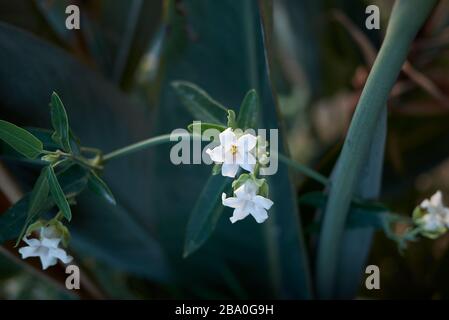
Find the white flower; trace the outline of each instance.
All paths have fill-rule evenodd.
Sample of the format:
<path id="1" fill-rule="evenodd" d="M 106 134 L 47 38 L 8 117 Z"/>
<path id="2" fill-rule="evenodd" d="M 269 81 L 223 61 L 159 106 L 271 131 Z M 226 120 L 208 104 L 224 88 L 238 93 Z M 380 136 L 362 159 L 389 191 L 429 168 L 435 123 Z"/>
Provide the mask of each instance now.
<path id="1" fill-rule="evenodd" d="M 207 149 L 206 152 L 215 163 L 222 163 L 222 175 L 234 178 L 239 168 L 240 167 L 250 172 L 253 172 L 256 162 L 256 160 L 252 152 L 255 147 L 257 142 L 257 138 L 250 134 L 245 134 L 239 137 L 238 138 L 231 128 L 229 128 L 219 134 L 220 145 L 212 149 Z"/>
<path id="2" fill-rule="evenodd" d="M 424 200 L 419 206 L 418 214 L 416 218 L 418 223 L 425 232 L 432 233 L 436 235 L 440 234 L 445 232 L 446 228 L 449 227 L 449 209 L 444 206 L 443 201 L 443 196 L 441 192 L 442 191 L 438 191 L 429 199 Z"/>
<path id="3" fill-rule="evenodd" d="M 433 214 L 428 213 L 421 217 L 419 222 L 424 230 L 430 232 L 437 232 L 445 227 L 443 221 L 439 215 Z"/>
<path id="4" fill-rule="evenodd" d="M 252 180 L 248 180 L 234 192 L 235 196 L 227 198 L 225 193 L 222 194 L 222 202 L 224 206 L 234 208 L 233 216 L 229 220 L 234 223 L 245 218 L 250 214 L 253 216 L 258 223 L 264 222 L 268 217 L 267 210 L 270 209 L 273 204 L 271 200 L 263 197 L 257 194 L 258 188 L 256 184 Z"/>
<path id="5" fill-rule="evenodd" d="M 72 257 L 68 255 L 64 249 L 58 248 L 62 238 L 57 237 L 53 228 L 51 227 L 42 227 L 40 233 L 40 239 L 29 239 L 25 236 L 23 240 L 28 246 L 23 247 L 18 250 L 24 260 L 29 257 L 39 257 L 42 265 L 42 269 L 44 270 L 51 266 L 55 265 L 58 259 L 66 264 L 72 261 Z"/>

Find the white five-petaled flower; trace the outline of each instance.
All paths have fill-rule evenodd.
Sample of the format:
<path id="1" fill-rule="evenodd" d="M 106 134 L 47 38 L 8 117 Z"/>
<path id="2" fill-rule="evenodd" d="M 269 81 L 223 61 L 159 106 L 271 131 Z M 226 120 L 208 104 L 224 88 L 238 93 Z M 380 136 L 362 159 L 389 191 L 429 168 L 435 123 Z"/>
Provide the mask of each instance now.
<path id="1" fill-rule="evenodd" d="M 445 227 L 449 227 L 449 208 L 445 207 L 442 200 L 442 195 L 441 191 L 437 191 L 430 199 L 431 200 L 426 199 L 419 205 L 422 209 L 426 210 L 427 213 L 420 219 L 422 224 L 423 228 L 429 231 L 434 231 Z"/>
<path id="2" fill-rule="evenodd" d="M 250 172 L 253 172 L 256 163 L 256 159 L 252 153 L 257 143 L 257 138 L 250 134 L 245 134 L 239 137 L 229 128 L 219 134 L 220 145 L 212 149 L 207 149 L 206 152 L 214 162 L 223 164 L 221 171 L 223 176 L 225 176 L 234 178 L 239 168 L 240 167 Z"/>
<path id="3" fill-rule="evenodd" d="M 42 269 L 44 270 L 51 266 L 55 265 L 58 259 L 66 264 L 72 261 L 73 258 L 67 254 L 65 250 L 60 248 L 59 245 L 61 241 L 61 238 L 56 236 L 52 227 L 42 227 L 40 233 L 40 239 L 29 239 L 25 236 L 23 240 L 28 246 L 23 247 L 18 250 L 24 260 L 29 257 L 39 257 L 42 265 Z"/>
<path id="4" fill-rule="evenodd" d="M 251 214 L 259 224 L 263 222 L 268 218 L 267 210 L 270 209 L 273 204 L 271 200 L 257 194 L 258 188 L 256 184 L 252 180 L 248 180 L 234 192 L 235 196 L 227 198 L 225 193 L 222 194 L 222 202 L 224 206 L 234 208 L 233 216 L 229 220 L 234 223 L 245 218 Z"/>

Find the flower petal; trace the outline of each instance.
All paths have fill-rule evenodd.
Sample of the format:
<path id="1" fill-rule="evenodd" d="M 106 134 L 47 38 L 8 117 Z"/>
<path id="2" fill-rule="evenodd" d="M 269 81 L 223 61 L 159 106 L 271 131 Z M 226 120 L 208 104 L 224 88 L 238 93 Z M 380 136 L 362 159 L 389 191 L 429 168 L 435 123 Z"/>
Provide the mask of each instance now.
<path id="1" fill-rule="evenodd" d="M 18 250 L 18 251 L 21 255 L 21 258 L 24 259 L 28 258 L 29 257 L 35 257 L 39 256 L 39 254 L 36 247 L 26 246 L 28 247 L 23 247 Z"/>
<path id="2" fill-rule="evenodd" d="M 49 267 L 55 265 L 56 265 L 57 261 L 58 260 L 54 257 L 48 254 L 46 254 L 40 256 L 40 260 L 42 265 L 42 269 L 45 270 Z"/>
<path id="3" fill-rule="evenodd" d="M 250 134 L 245 134 L 239 138 L 237 144 L 238 149 L 243 153 L 251 151 L 256 146 L 257 142 L 257 138 L 254 136 Z"/>
<path id="4" fill-rule="evenodd" d="M 241 155 L 239 151 L 237 154 L 238 156 L 236 159 L 236 163 L 237 163 L 244 169 L 252 173 L 254 170 L 254 169 L 256 162 L 256 158 L 250 153 L 248 153 L 248 152 L 242 155 Z"/>
<path id="5" fill-rule="evenodd" d="M 22 240 L 27 244 L 30 246 L 38 246 L 40 245 L 40 241 L 37 239 L 29 239 L 25 237 Z"/>
<path id="6" fill-rule="evenodd" d="M 250 179 L 249 179 L 244 183 L 245 192 L 253 198 L 256 194 L 259 188 L 255 183 L 255 182 Z"/>
<path id="7" fill-rule="evenodd" d="M 219 138 L 220 142 L 223 147 L 225 152 L 229 151 L 231 148 L 231 146 L 236 144 L 237 143 L 237 139 L 233 131 L 232 132 L 232 128 L 227 128 L 227 129 L 219 134 Z"/>
<path id="8" fill-rule="evenodd" d="M 249 215 L 249 211 L 242 208 L 238 208 L 234 210 L 233 214 L 230 218 L 231 223 L 234 223 L 245 218 Z"/>
<path id="9" fill-rule="evenodd" d="M 49 248 L 57 248 L 61 240 L 60 238 L 42 238 L 41 243 L 42 246 Z"/>
<path id="10" fill-rule="evenodd" d="M 430 200 L 430 204 L 435 207 L 439 207 L 443 206 L 442 199 L 442 195 L 441 191 L 437 191 L 431 198 Z"/>
<path id="11" fill-rule="evenodd" d="M 72 261 L 73 259 L 74 258 L 68 255 L 67 255 L 66 251 L 60 248 L 55 248 L 57 249 L 51 249 L 49 254 L 54 257 L 60 260 L 64 263 L 66 264 Z"/>
<path id="12" fill-rule="evenodd" d="M 233 208 L 237 208 L 242 206 L 243 205 L 242 201 L 235 197 L 230 197 L 226 198 L 226 194 L 224 193 L 222 193 L 222 203 L 225 207 L 226 206 Z"/>
<path id="13" fill-rule="evenodd" d="M 258 223 L 263 223 L 268 217 L 267 211 L 263 208 L 258 206 L 254 206 L 253 210 L 251 210 L 251 213 L 252 215 Z"/>
<path id="14" fill-rule="evenodd" d="M 206 152 L 214 162 L 223 163 L 225 158 L 225 156 L 223 148 L 221 145 L 218 146 L 212 149 L 207 149 Z"/>
<path id="15" fill-rule="evenodd" d="M 234 178 L 239 168 L 239 165 L 235 164 L 231 164 L 225 163 L 222 166 L 221 171 L 223 176 L 231 177 Z"/>
<path id="16" fill-rule="evenodd" d="M 257 206 L 261 207 L 267 210 L 271 208 L 271 207 L 274 203 L 271 200 L 259 195 L 256 195 L 253 199 L 253 200 L 256 205 Z"/>

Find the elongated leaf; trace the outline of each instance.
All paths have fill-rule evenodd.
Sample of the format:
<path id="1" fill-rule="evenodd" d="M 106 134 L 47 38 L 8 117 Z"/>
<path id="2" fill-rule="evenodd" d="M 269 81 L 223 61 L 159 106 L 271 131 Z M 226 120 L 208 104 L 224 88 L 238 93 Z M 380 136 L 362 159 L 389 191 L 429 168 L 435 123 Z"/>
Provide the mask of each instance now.
<path id="1" fill-rule="evenodd" d="M 405 60 L 412 41 L 437 1 L 427 0 L 397 0 L 392 11 L 384 42 L 369 75 L 350 126 L 341 154 L 338 164 L 339 168 L 332 182 L 320 237 L 317 259 L 317 290 L 320 297 L 326 299 L 335 297 L 336 291 L 336 275 L 338 271 L 338 258 L 341 251 L 341 244 L 345 224 L 351 201 L 361 174 L 361 170 L 370 148 L 374 131 L 382 110 L 386 105 L 387 99 Z"/>
<path id="2" fill-rule="evenodd" d="M 51 194 L 55 203 L 61 211 L 64 217 L 70 222 L 72 216 L 70 206 L 62 189 L 55 174 L 54 170 L 52 166 L 48 166 L 44 169 L 47 176 Z"/>
<path id="3" fill-rule="evenodd" d="M 337 283 L 337 292 L 336 294 L 339 299 L 350 299 L 354 298 L 362 282 L 362 278 L 364 274 L 366 261 L 370 252 L 373 235 L 373 226 L 367 225 L 365 228 L 356 230 L 345 230 L 343 237 L 338 270 Z M 377 123 L 368 155 L 361 173 L 361 177 L 355 189 L 355 195 L 360 198 L 365 199 L 376 199 L 380 194 L 384 157 L 384 153 L 387 131 L 387 107 L 382 112 Z M 349 216 L 347 224 L 351 223 L 351 217 L 360 213 L 361 209 L 349 210 Z"/>
<path id="4" fill-rule="evenodd" d="M 249 128 L 256 129 L 257 127 L 258 119 L 260 112 L 260 105 L 259 98 L 257 93 L 254 89 L 249 91 L 248 91 L 243 100 L 240 108 L 237 121 L 238 127 L 244 130 Z"/>
<path id="5" fill-rule="evenodd" d="M 218 124 L 223 123 L 223 119 L 227 113 L 227 109 L 208 95 L 203 89 L 192 83 L 184 81 L 174 81 L 172 85 L 180 99 L 192 115 L 195 120 Z"/>
<path id="6" fill-rule="evenodd" d="M 223 205 L 221 203 L 221 196 L 231 184 L 232 180 L 221 176 L 222 175 L 214 175 L 210 177 L 198 199 L 188 221 L 183 256 L 187 257 L 203 245 L 213 232 L 224 209 Z"/>
<path id="7" fill-rule="evenodd" d="M 27 216 L 26 221 L 20 234 L 17 240 L 16 245 L 20 242 L 26 231 L 30 223 L 35 220 L 36 216 L 43 212 L 46 208 L 49 192 L 49 186 L 47 176 L 45 169 L 43 169 L 40 175 L 33 188 L 30 199 L 29 206 L 27 212 Z"/>
<path id="8" fill-rule="evenodd" d="M 44 204 L 47 202 L 47 198 L 49 193 L 49 185 L 45 169 L 41 173 L 32 191 L 30 203 L 28 211 L 28 218 L 30 221 L 32 217 L 39 212 L 44 208 Z"/>
<path id="9" fill-rule="evenodd" d="M 0 120 L 0 139 L 5 142 L 17 151 L 26 157 L 32 159 L 34 159 L 43 152 L 43 147 L 42 142 L 26 130 L 6 121 Z"/>
<path id="10" fill-rule="evenodd" d="M 93 191 L 93 192 L 107 200 L 110 204 L 116 205 L 116 201 L 114 196 L 111 191 L 107 185 L 95 172 L 91 172 L 89 176 L 88 183 L 89 189 Z"/>
<path id="11" fill-rule="evenodd" d="M 70 153 L 71 152 L 70 133 L 70 129 L 67 114 L 63 104 L 57 93 L 53 92 L 51 98 L 51 119 L 53 127 L 55 131 L 54 137 L 55 141 L 59 143 L 63 150 Z"/>

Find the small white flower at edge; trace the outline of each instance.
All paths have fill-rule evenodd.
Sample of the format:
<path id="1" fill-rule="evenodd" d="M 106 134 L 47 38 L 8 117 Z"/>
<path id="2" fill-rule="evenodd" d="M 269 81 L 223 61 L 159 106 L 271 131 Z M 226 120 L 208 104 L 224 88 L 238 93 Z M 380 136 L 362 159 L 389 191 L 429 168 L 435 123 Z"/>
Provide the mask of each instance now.
<path id="1" fill-rule="evenodd" d="M 29 257 L 39 257 L 42 265 L 42 269 L 44 270 L 51 266 L 55 265 L 58 259 L 66 264 L 72 261 L 72 257 L 68 255 L 64 249 L 58 248 L 62 238 L 56 237 L 49 237 L 53 233 L 50 227 L 42 227 L 40 233 L 40 239 L 29 239 L 25 236 L 23 240 L 28 246 L 23 247 L 18 250 L 24 260 Z"/>
<path id="2" fill-rule="evenodd" d="M 258 188 L 254 182 L 250 180 L 248 180 L 234 192 L 235 196 L 226 198 L 226 194 L 222 192 L 222 202 L 224 206 L 234 208 L 233 215 L 229 220 L 234 223 L 245 218 L 251 214 L 259 224 L 263 222 L 268 218 L 267 210 L 269 210 L 273 204 L 273 201 L 257 194 Z"/>
<path id="3" fill-rule="evenodd" d="M 222 167 L 222 175 L 225 176 L 234 178 L 239 168 L 240 167 L 252 173 L 253 171 L 257 160 L 251 152 L 256 146 L 257 142 L 257 138 L 250 134 L 245 134 L 238 138 L 231 128 L 229 128 L 219 134 L 220 145 L 212 149 L 207 149 L 206 152 L 214 162 L 223 164 Z"/>
<path id="4" fill-rule="evenodd" d="M 441 191 L 437 191 L 430 199 L 431 200 L 425 199 L 419 206 L 427 212 L 421 219 L 424 229 L 431 231 L 446 227 L 449 227 L 449 208 L 445 207 L 442 200 L 442 195 Z"/>

